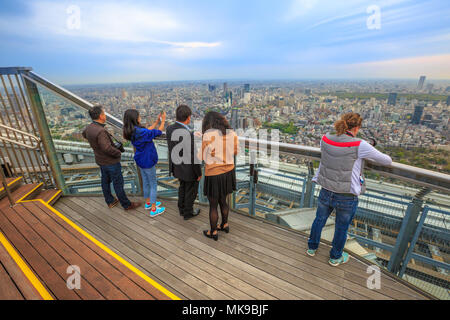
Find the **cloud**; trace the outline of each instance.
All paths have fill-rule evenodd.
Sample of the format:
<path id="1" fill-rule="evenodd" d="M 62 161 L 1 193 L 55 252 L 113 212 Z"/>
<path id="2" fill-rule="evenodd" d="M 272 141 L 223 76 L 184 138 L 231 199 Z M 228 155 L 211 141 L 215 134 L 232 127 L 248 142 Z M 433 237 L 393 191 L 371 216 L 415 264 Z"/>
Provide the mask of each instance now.
<path id="1" fill-rule="evenodd" d="M 172 47 L 189 48 L 208 48 L 220 46 L 221 42 L 217 41 L 177 41 L 180 35 L 184 35 L 192 29 L 192 25 L 184 23 L 185 19 L 179 19 L 174 12 L 146 5 L 136 4 L 132 6 L 126 3 L 111 3 L 100 1 L 78 1 L 74 4 L 63 2 L 37 1 L 30 4 L 31 16 L 21 18 L 4 16 L 0 22 L 0 27 L 12 33 L 30 34 L 44 36 L 52 36 L 76 38 L 100 41 L 112 41 L 134 43 L 147 43 Z M 74 26 L 73 21 L 79 21 L 78 25 Z M 183 36 L 183 40 L 188 37 Z"/>
<path id="2" fill-rule="evenodd" d="M 305 15 L 309 12 L 314 8 L 315 8 L 317 3 L 318 3 L 318 0 L 293 0 L 288 11 L 285 16 L 285 20 L 292 20 L 300 17 Z"/>
<path id="3" fill-rule="evenodd" d="M 435 79 L 450 79 L 450 54 L 445 54 L 441 55 L 434 55 L 414 57 L 410 57 L 378 61 L 374 61 L 354 64 L 349 64 L 341 67 L 353 76 L 364 77 L 370 77 L 374 78 L 378 77 L 383 78 L 416 78 L 420 75 L 427 75 L 428 78 Z"/>

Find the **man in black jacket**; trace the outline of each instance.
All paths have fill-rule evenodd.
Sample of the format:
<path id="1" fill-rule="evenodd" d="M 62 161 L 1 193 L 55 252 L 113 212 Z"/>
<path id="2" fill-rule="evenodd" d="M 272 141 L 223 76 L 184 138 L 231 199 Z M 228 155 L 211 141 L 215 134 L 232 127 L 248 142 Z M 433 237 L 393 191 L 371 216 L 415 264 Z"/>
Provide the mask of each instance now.
<path id="1" fill-rule="evenodd" d="M 200 162 L 194 160 L 196 156 L 193 133 L 188 126 L 190 122 L 192 113 L 190 108 L 185 105 L 180 105 L 176 110 L 176 122 L 166 128 L 166 133 L 169 155 L 169 170 L 172 175 L 179 179 L 178 202 L 179 213 L 187 220 L 199 214 L 200 209 L 193 210 L 194 202 L 197 196 L 199 183 L 202 174 Z"/>

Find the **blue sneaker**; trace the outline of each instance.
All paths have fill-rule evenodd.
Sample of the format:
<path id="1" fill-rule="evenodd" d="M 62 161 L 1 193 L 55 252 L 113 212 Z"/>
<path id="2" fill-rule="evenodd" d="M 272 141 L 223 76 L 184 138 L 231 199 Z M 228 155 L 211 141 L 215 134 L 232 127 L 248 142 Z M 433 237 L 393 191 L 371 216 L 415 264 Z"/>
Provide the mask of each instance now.
<path id="1" fill-rule="evenodd" d="M 337 266 L 341 264 L 347 263 L 349 259 L 349 254 L 344 252 L 343 252 L 341 257 L 338 259 L 329 259 L 329 264 L 332 266 Z"/>
<path id="2" fill-rule="evenodd" d="M 152 208 L 151 204 L 149 204 L 145 203 L 145 209 L 147 210 L 151 210 L 151 206 Z M 156 207 L 159 207 L 161 204 L 162 203 L 157 201 L 156 203 Z"/>
<path id="3" fill-rule="evenodd" d="M 308 255 L 312 257 L 315 256 L 316 250 L 310 249 L 309 248 L 306 252 Z"/>
<path id="4" fill-rule="evenodd" d="M 154 217 L 161 214 L 165 211 L 165 207 L 157 207 L 155 211 L 150 210 L 150 216 L 153 217 Z"/>

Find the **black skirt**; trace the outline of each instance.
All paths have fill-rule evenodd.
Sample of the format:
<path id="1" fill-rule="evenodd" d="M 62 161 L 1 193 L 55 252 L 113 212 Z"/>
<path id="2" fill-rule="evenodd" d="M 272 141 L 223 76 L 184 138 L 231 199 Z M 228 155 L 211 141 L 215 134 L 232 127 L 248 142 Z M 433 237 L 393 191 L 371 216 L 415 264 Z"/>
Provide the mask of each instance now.
<path id="1" fill-rule="evenodd" d="M 234 167 L 233 170 L 227 172 L 219 175 L 211 176 L 205 176 L 204 185 L 204 195 L 208 197 L 215 198 L 219 198 L 220 195 L 225 196 L 231 193 L 236 190 L 236 175 Z"/>

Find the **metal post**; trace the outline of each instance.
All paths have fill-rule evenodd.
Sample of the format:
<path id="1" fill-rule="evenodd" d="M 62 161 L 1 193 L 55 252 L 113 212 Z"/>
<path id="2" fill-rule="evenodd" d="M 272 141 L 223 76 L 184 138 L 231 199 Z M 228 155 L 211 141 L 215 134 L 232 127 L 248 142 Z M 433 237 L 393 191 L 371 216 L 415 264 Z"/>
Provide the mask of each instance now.
<path id="1" fill-rule="evenodd" d="M 310 208 L 313 204 L 311 200 L 314 194 L 315 185 L 313 185 L 314 183 L 312 180 L 314 173 L 313 162 L 309 160 L 308 165 L 308 174 L 306 182 L 306 189 L 304 199 L 304 207 Z"/>
<path id="2" fill-rule="evenodd" d="M 198 188 L 199 202 L 202 203 L 208 203 L 207 197 L 204 194 L 204 189 L 205 171 L 205 167 L 203 163 L 201 167 L 202 172 L 202 176 L 200 180 Z"/>
<path id="3" fill-rule="evenodd" d="M 236 209 L 236 191 L 233 191 L 231 197 L 231 206 L 230 206 L 232 210 Z M 234 155 L 234 158 L 235 172 L 237 168 L 237 159 L 236 155 Z"/>
<path id="4" fill-rule="evenodd" d="M 401 265 L 404 261 L 405 255 L 407 253 L 408 245 L 412 240 L 416 230 L 417 230 L 418 226 L 417 218 L 422 210 L 423 201 L 423 197 L 431 191 L 431 189 L 427 187 L 424 187 L 415 195 L 412 201 L 409 205 L 405 214 L 395 246 L 388 264 L 388 270 L 396 275 L 400 270 Z"/>
<path id="5" fill-rule="evenodd" d="M 399 272 L 402 261 L 408 248 L 408 244 L 412 238 L 413 235 L 417 227 L 417 219 L 422 209 L 422 205 L 423 201 L 420 199 L 413 199 L 412 203 L 408 207 L 399 232 L 391 257 L 388 264 L 388 270 L 396 275 L 398 271 Z"/>
<path id="6" fill-rule="evenodd" d="M 31 105 L 32 110 L 36 119 L 37 125 L 47 158 L 52 172 L 53 178 L 55 182 L 57 188 L 61 190 L 63 195 L 68 194 L 61 168 L 58 161 L 57 156 L 56 150 L 51 135 L 45 115 L 42 103 L 37 86 L 32 82 L 24 77 L 24 81 L 27 91 Z"/>
<path id="7" fill-rule="evenodd" d="M 1 180 L 4 189 L 7 195 L 8 199 L 10 203 L 10 206 L 13 207 L 15 203 L 14 202 L 10 191 L 4 174 L 3 169 L 4 168 L 0 168 L 0 175 L 2 182 Z"/>
<path id="8" fill-rule="evenodd" d="M 253 175 L 250 175 L 249 194 L 249 214 L 251 215 L 255 215 L 255 209 L 256 195 L 255 188 L 254 179 Z"/>
<path id="9" fill-rule="evenodd" d="M 256 156 L 256 152 L 254 151 L 250 151 L 250 165 L 249 176 L 250 180 L 249 187 L 249 214 L 251 215 L 255 215 L 256 201 L 256 187 L 257 171 Z"/>

